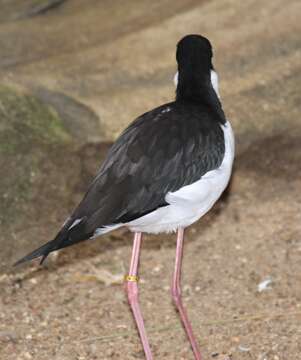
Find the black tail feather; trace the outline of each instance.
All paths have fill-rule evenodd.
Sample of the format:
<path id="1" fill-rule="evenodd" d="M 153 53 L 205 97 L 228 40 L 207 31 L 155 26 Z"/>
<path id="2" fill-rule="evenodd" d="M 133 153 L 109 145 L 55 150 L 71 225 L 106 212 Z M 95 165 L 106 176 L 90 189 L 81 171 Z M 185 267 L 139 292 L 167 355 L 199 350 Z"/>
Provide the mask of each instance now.
<path id="1" fill-rule="evenodd" d="M 39 248 L 30 253 L 16 262 L 13 266 L 17 266 L 25 262 L 32 260 L 41 256 L 42 256 L 42 258 L 40 262 L 40 266 L 42 264 L 50 252 L 54 251 L 56 247 L 57 242 L 56 239 L 53 240 L 45 244 Z"/>
<path id="2" fill-rule="evenodd" d="M 78 224 L 70 228 L 70 224 L 74 221 L 71 219 L 67 222 L 61 230 L 53 240 L 45 244 L 27 255 L 16 262 L 13 266 L 16 266 L 39 257 L 42 256 L 40 263 L 40 266 L 44 262 L 48 255 L 52 252 L 72 245 L 85 240 L 90 239 L 94 232 L 87 232 L 85 228 L 85 217 Z"/>

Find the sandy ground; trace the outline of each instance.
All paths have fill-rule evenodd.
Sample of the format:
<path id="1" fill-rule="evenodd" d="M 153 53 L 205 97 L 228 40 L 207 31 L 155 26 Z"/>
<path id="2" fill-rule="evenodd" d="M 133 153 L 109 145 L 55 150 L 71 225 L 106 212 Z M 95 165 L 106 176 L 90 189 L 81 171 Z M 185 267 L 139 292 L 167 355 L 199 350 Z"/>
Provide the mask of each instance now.
<path id="1" fill-rule="evenodd" d="M 183 296 L 205 359 L 224 359 L 293 360 L 300 358 L 301 350 L 301 314 L 300 261 L 301 243 L 300 144 L 300 137 L 285 136 L 267 139 L 262 143 L 254 143 L 238 156 L 231 188 L 209 215 L 187 231 L 183 277 Z M 66 360 L 77 359 L 144 359 L 141 347 L 121 283 L 122 276 L 128 267 L 131 249 L 131 236 L 126 232 L 118 232 L 98 241 L 98 247 L 87 243 L 65 251 L 57 257 L 53 256 L 43 268 L 33 265 L 14 275 L 2 275 L 0 280 L 1 292 L 0 358 L 5 360 L 48 359 Z M 140 273 L 141 304 L 155 359 L 194 359 L 170 298 L 170 280 L 172 273 L 175 248 L 175 236 L 145 237 L 141 261 Z M 268 279 L 272 281 L 264 291 L 259 291 L 258 285 Z"/>
<path id="2" fill-rule="evenodd" d="M 183 271 L 183 296 L 205 360 L 301 360 L 301 190 L 300 61 L 300 1 L 288 0 L 284 6 L 282 1 L 234 0 L 202 2 L 190 1 L 186 8 L 181 1 L 176 0 L 178 15 L 173 14 L 168 1 L 159 4 L 164 20 L 156 24 L 156 9 L 150 8 L 151 19 L 145 25 L 134 21 L 147 4 L 143 2 L 131 18 L 125 18 L 122 11 L 115 14 L 122 22 L 108 20 L 102 23 L 103 29 L 114 34 L 111 24 L 118 25 L 121 32 L 114 41 L 101 41 L 96 8 L 87 9 L 81 18 L 84 23 L 75 23 L 86 2 L 77 0 L 56 9 L 58 18 L 51 14 L 44 18 L 35 17 L 20 22 L 4 23 L 0 28 L 0 41 L 4 55 L 1 61 L 0 79 L 30 87 L 33 83 L 55 92 L 79 99 L 109 124 L 112 133 L 108 141 L 136 115 L 169 99 L 174 90 L 170 81 L 174 71 L 174 43 L 187 31 L 207 34 L 215 45 L 215 64 L 220 74 L 223 105 L 236 133 L 237 155 L 233 180 L 227 193 L 207 216 L 187 230 Z M 5 271 L 0 273 L 0 360 L 68 360 L 143 359 L 143 353 L 122 286 L 122 279 L 129 265 L 132 240 L 128 231 L 115 232 L 94 242 L 81 244 L 50 257 L 43 268 L 33 264 L 11 272 L 7 265 L 43 241 L 51 238 L 72 208 L 80 199 L 107 149 L 105 143 L 87 144 L 65 152 L 60 148 L 51 151 L 47 148 L 41 157 L 30 202 L 18 203 L 22 214 L 11 222 L 12 232 L 3 227 L 0 232 L 1 262 L 5 261 Z M 145 237 L 141 259 L 140 276 L 141 305 L 155 360 L 191 360 L 193 356 L 170 297 L 170 287 L 175 251 L 175 235 Z M 5 172 L 16 178 L 14 161 L 6 161 Z M 83 52 L 78 53 L 89 37 L 94 43 Z M 64 27 L 65 41 L 57 42 L 58 34 Z M 267 279 L 270 283 L 262 292 L 258 286 Z M 71 48 L 61 55 L 66 43 Z M 99 10 L 103 2 L 93 1 Z M 16 61 L 26 55 L 25 64 Z M 42 53 L 47 58 L 38 61 Z"/>

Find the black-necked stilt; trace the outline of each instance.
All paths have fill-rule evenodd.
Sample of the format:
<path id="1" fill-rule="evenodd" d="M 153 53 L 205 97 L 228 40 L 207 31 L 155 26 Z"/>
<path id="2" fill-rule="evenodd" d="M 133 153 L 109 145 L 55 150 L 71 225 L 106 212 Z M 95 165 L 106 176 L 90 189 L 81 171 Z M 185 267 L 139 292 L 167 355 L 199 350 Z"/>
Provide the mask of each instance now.
<path id="1" fill-rule="evenodd" d="M 181 264 L 183 249 L 184 229 L 206 214 L 223 192 L 230 179 L 234 154 L 234 139 L 230 123 L 226 119 L 219 99 L 217 75 L 212 64 L 212 50 L 210 42 L 204 37 L 197 35 L 188 35 L 178 42 L 176 56 L 178 64 L 178 72 L 175 78 L 176 86 L 176 100 L 154 109 L 140 116 L 124 131 L 111 148 L 98 173 L 81 202 L 65 223 L 56 238 L 18 261 L 17 264 L 42 256 L 41 264 L 50 252 L 69 246 L 84 240 L 91 239 L 120 227 L 125 226 L 135 233 L 131 263 L 129 273 L 125 278 L 128 297 L 136 322 L 147 360 L 153 359 L 146 334 L 138 300 L 138 266 L 142 233 L 155 233 L 177 231 L 177 243 L 175 269 L 172 285 L 172 295 L 193 350 L 196 359 L 202 359 L 189 321 L 181 300 L 180 282 Z"/>

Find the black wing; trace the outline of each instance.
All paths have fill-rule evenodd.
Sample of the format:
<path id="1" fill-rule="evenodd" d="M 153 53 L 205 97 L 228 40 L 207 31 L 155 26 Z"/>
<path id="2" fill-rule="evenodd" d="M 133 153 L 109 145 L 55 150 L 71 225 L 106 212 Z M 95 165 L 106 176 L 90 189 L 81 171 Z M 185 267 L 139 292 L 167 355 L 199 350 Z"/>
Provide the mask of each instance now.
<path id="1" fill-rule="evenodd" d="M 93 235 L 96 228 L 121 222 L 125 223 L 153 211 L 159 207 L 166 205 L 165 197 L 168 192 L 173 192 L 200 179 L 207 172 L 219 167 L 223 159 L 225 150 L 224 135 L 219 123 L 208 107 L 189 103 L 173 102 L 157 108 L 140 116 L 124 131 L 111 148 L 106 159 L 83 199 L 57 237 L 24 259 L 24 261 L 42 255 L 47 256 L 49 252 L 65 247 L 89 238 Z M 77 219 L 82 219 L 78 224 L 69 229 L 71 224 Z"/>

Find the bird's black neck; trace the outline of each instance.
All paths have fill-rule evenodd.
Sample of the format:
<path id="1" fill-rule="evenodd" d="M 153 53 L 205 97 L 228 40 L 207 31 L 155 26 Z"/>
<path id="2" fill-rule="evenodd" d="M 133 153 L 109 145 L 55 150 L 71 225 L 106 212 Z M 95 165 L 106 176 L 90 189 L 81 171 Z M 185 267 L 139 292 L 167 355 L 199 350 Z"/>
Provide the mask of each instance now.
<path id="1" fill-rule="evenodd" d="M 189 102 L 203 105 L 209 108 L 211 112 L 215 115 L 214 118 L 219 122 L 223 124 L 226 122 L 225 116 L 219 99 L 212 85 L 211 81 L 211 77 L 210 70 L 206 73 L 197 71 L 198 69 L 194 72 L 189 68 L 187 72 L 185 69 L 179 69 L 177 89 L 176 90 L 176 102 Z"/>

